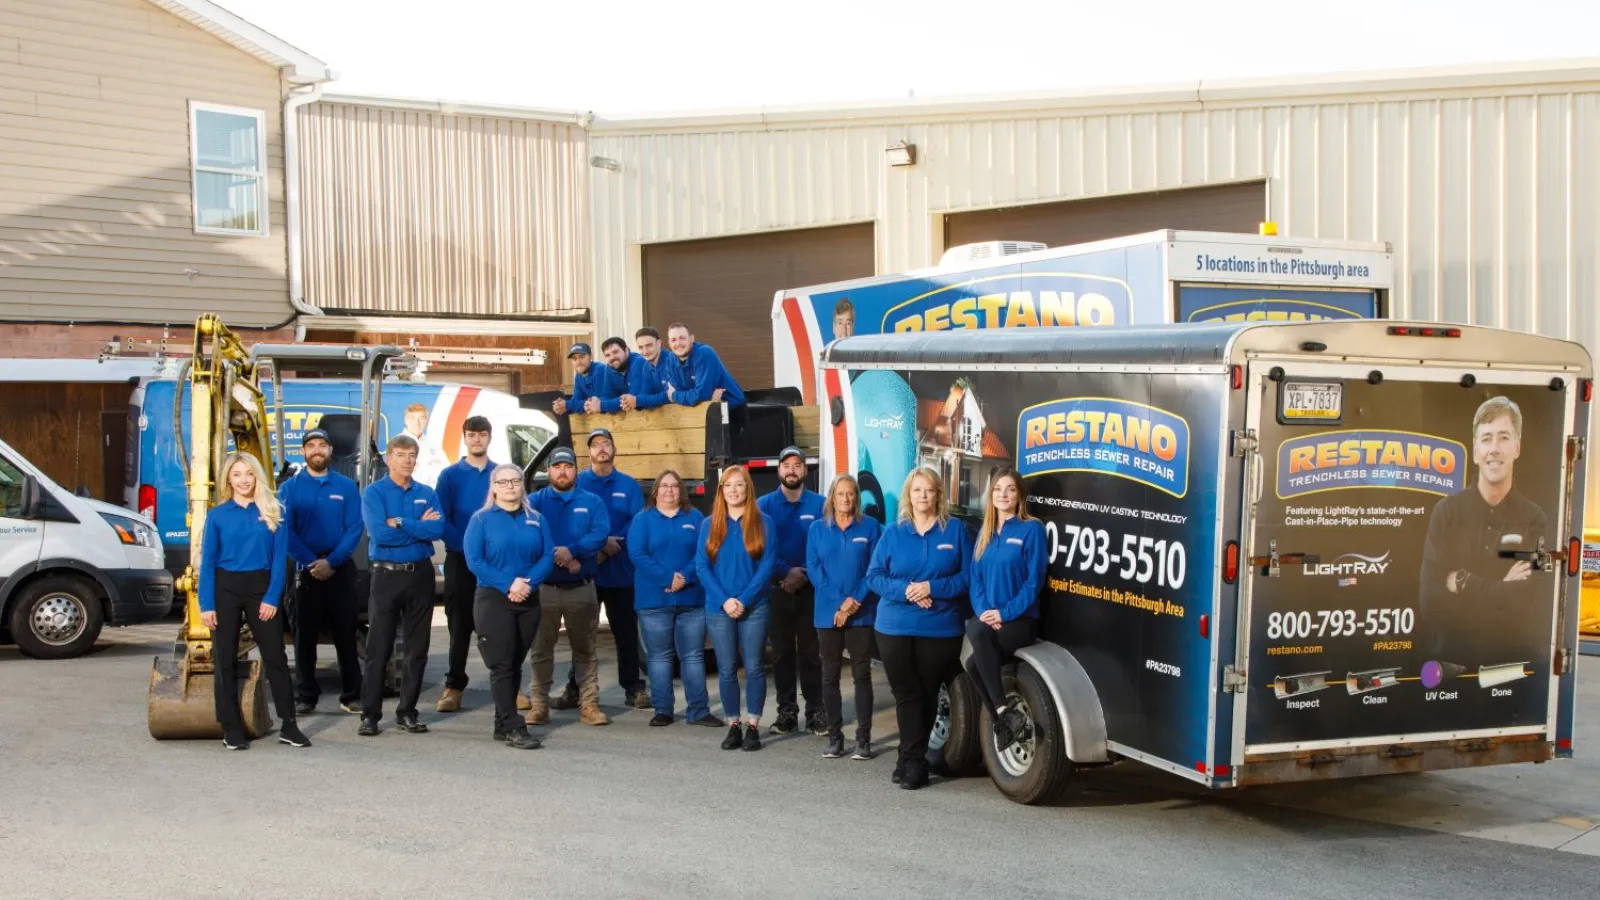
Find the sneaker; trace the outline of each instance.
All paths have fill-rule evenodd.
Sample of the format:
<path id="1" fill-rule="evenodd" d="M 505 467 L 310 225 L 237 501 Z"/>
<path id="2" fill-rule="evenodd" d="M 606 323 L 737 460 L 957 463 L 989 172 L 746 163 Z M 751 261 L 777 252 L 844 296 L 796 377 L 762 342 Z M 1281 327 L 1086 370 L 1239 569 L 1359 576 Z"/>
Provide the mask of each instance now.
<path id="1" fill-rule="evenodd" d="M 1003 749 L 1018 741 L 1027 739 L 1030 730 L 1026 716 L 1013 706 L 1009 706 L 995 718 L 994 729 L 998 746 Z"/>
<path id="2" fill-rule="evenodd" d="M 671 714 L 657 713 L 650 720 L 648 724 L 652 727 L 661 727 L 671 725 L 675 720 Z"/>
<path id="3" fill-rule="evenodd" d="M 550 708 L 558 710 L 570 710 L 579 708 L 578 692 L 575 685 L 569 683 L 562 694 L 552 699 L 549 704 Z"/>
<path id="4" fill-rule="evenodd" d="M 371 719 L 363 718 L 358 727 L 357 734 L 361 736 L 377 736 L 380 732 L 377 720 Z"/>
<path id="5" fill-rule="evenodd" d="M 296 715 L 309 715 L 315 713 L 316 701 L 306 701 L 302 700 L 297 702 L 295 708 Z"/>
<path id="6" fill-rule="evenodd" d="M 541 704 L 536 706 L 530 706 L 524 717 L 524 721 L 529 725 L 541 725 L 548 724 L 549 720 L 549 708 L 545 705 Z"/>
<path id="7" fill-rule="evenodd" d="M 250 747 L 250 742 L 242 729 L 234 731 L 226 731 L 223 739 L 223 743 L 226 749 L 230 751 L 248 750 Z"/>
<path id="8" fill-rule="evenodd" d="M 340 701 L 340 708 L 343 712 L 351 714 L 359 714 L 363 711 L 359 701 Z"/>
<path id="9" fill-rule="evenodd" d="M 742 750 L 747 751 L 757 751 L 761 749 L 760 731 L 755 723 L 746 725 L 742 742 Z"/>
<path id="10" fill-rule="evenodd" d="M 459 711 L 461 707 L 462 691 L 451 688 L 445 688 L 436 704 L 436 711 L 443 713 L 450 713 Z"/>
<path id="11" fill-rule="evenodd" d="M 823 714 L 819 712 L 814 712 L 806 715 L 806 722 L 807 730 L 811 731 L 814 735 L 823 736 L 828 734 L 829 730 Z"/>
<path id="12" fill-rule="evenodd" d="M 873 757 L 873 753 L 871 749 L 871 743 L 869 738 L 862 738 L 857 740 L 854 752 L 851 757 L 852 760 L 861 761 L 871 760 Z"/>
<path id="13" fill-rule="evenodd" d="M 295 721 L 287 721 L 282 724 L 279 732 L 278 741 L 283 744 L 298 748 L 307 748 L 311 746 L 311 742 L 298 727 Z"/>
<path id="14" fill-rule="evenodd" d="M 649 710 L 653 708 L 653 704 L 648 691 L 644 689 L 640 689 L 630 694 L 627 699 L 627 705 L 634 709 L 641 710 Z"/>
<path id="15" fill-rule="evenodd" d="M 736 722 L 729 727 L 728 734 L 721 743 L 721 749 L 726 750 L 738 750 L 742 745 L 743 739 L 741 725 Z"/>
<path id="16" fill-rule="evenodd" d="M 415 714 L 407 714 L 409 715 L 398 716 L 396 721 L 399 728 L 408 733 L 416 734 L 427 733 L 430 728 L 425 724 L 420 722 Z"/>
<path id="17" fill-rule="evenodd" d="M 526 692 L 519 691 L 516 700 L 516 708 L 520 711 L 526 711 L 531 709 L 531 702 L 529 696 Z"/>
<path id="18" fill-rule="evenodd" d="M 601 726 L 609 724 L 611 720 L 597 705 L 590 704 L 583 706 L 580 710 L 580 720 L 584 725 Z"/>
<path id="19" fill-rule="evenodd" d="M 845 754 L 844 745 L 844 740 L 842 735 L 829 735 L 827 746 L 822 754 L 823 758 L 832 759 L 842 758 Z"/>
<path id="20" fill-rule="evenodd" d="M 769 730 L 771 734 L 780 735 L 791 733 L 798 729 L 798 719 L 795 714 L 785 713 L 779 715 Z"/>
<path id="21" fill-rule="evenodd" d="M 1016 737 L 1004 714 L 996 714 L 992 721 L 992 731 L 996 747 L 1003 751 L 1015 742 Z"/>
<path id="22" fill-rule="evenodd" d="M 531 734 L 525 726 L 516 728 L 508 735 L 507 746 L 517 749 L 528 750 L 539 749 L 543 744 Z"/>
<path id="23" fill-rule="evenodd" d="M 725 727 L 727 723 L 722 719 L 710 713 L 699 719 L 687 722 L 686 724 L 697 726 L 719 728 Z"/>

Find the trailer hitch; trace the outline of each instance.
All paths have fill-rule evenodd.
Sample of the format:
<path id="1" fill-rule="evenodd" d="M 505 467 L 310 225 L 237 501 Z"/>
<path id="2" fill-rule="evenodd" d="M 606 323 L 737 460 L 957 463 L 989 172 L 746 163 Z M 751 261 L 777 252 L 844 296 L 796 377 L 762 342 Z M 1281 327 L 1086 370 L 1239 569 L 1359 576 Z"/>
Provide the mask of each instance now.
<path id="1" fill-rule="evenodd" d="M 1265 566 L 1263 574 L 1268 577 L 1275 578 L 1280 577 L 1282 564 L 1296 565 L 1315 564 L 1320 562 L 1320 555 L 1316 554 L 1296 553 L 1280 553 L 1277 548 L 1277 540 L 1272 538 L 1269 542 L 1269 554 L 1265 556 L 1254 556 L 1250 558 L 1250 566 Z"/>

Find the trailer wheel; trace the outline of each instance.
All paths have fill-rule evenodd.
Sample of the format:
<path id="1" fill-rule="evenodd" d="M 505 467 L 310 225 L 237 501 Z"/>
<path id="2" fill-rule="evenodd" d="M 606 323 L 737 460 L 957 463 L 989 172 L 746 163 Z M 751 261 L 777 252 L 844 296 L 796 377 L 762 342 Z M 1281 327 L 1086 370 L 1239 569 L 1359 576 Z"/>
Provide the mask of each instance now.
<path id="1" fill-rule="evenodd" d="M 983 710 L 979 724 L 984 762 L 996 787 L 1009 799 L 1027 805 L 1052 802 L 1063 792 L 1075 767 L 1065 752 L 1065 738 L 1059 711 L 1047 686 L 1030 665 L 1018 664 L 1015 677 L 1006 675 L 1005 684 L 1009 700 L 1017 705 L 1029 722 L 1023 736 L 1006 748 L 999 747 L 992 728 L 993 710 Z"/>
<path id="2" fill-rule="evenodd" d="M 100 635 L 104 624 L 104 611 L 94 585 L 85 579 L 70 575 L 53 575 L 36 580 L 22 589 L 11 610 L 9 629 L 21 652 L 30 657 L 42 659 L 62 659 L 80 656 L 89 651 Z"/>
<path id="3" fill-rule="evenodd" d="M 952 777 L 975 776 L 982 772 L 982 751 L 979 745 L 979 702 L 976 691 L 967 674 L 963 671 L 952 676 L 940 690 L 938 715 L 934 728 L 929 737 L 927 757 L 930 766 L 933 770 Z"/>

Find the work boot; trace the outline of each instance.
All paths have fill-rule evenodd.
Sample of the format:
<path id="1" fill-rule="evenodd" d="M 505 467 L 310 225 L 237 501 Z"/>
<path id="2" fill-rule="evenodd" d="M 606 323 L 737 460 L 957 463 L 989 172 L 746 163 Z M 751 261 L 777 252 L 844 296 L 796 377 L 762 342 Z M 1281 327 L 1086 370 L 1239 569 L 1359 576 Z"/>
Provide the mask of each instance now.
<path id="1" fill-rule="evenodd" d="M 580 721 L 585 725 L 602 726 L 610 723 L 610 718 L 595 704 L 586 704 L 580 708 Z"/>
<path id="2" fill-rule="evenodd" d="M 436 704 L 436 711 L 443 713 L 458 712 L 461 708 L 462 691 L 451 688 L 445 688 Z"/>
<path id="3" fill-rule="evenodd" d="M 526 727 L 519 727 L 514 729 L 508 734 L 506 743 L 509 747 L 526 750 L 538 749 L 543 745 L 540 741 L 532 736 Z"/>
<path id="4" fill-rule="evenodd" d="M 549 708 L 547 700 L 540 702 L 530 702 L 524 717 L 525 722 L 529 725 L 543 725 L 549 723 Z"/>
<path id="5" fill-rule="evenodd" d="M 532 708 L 531 702 L 529 696 L 526 692 L 519 691 L 516 700 L 516 708 L 520 711 L 526 711 Z"/>
<path id="6" fill-rule="evenodd" d="M 550 708 L 557 710 L 571 710 L 579 707 L 578 691 L 575 685 L 569 683 L 562 694 L 552 699 L 549 704 Z"/>
<path id="7" fill-rule="evenodd" d="M 408 733 L 416 734 L 427 733 L 430 728 L 425 724 L 420 722 L 415 714 L 407 714 L 405 715 L 397 715 L 396 720 L 397 727 Z"/>
<path id="8" fill-rule="evenodd" d="M 653 705 L 647 689 L 641 688 L 628 696 L 628 704 L 631 708 L 639 710 L 649 710 L 653 708 Z"/>
<path id="9" fill-rule="evenodd" d="M 363 718 L 359 724 L 357 732 L 359 736 L 375 736 L 380 733 L 380 729 L 377 720 L 373 719 Z"/>

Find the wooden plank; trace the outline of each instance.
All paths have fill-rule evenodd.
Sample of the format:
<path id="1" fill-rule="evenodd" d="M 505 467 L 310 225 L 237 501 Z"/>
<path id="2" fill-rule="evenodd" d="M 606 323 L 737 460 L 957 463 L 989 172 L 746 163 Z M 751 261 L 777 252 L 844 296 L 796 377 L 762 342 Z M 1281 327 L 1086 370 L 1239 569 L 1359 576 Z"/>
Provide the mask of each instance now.
<path id="1" fill-rule="evenodd" d="M 639 455 L 664 454 L 686 454 L 703 455 L 705 451 L 705 437 L 703 429 L 674 429 L 670 430 L 651 430 L 611 431 L 619 462 Z M 573 438 L 576 443 L 586 443 L 588 431 L 574 429 Z"/>
<path id="2" fill-rule="evenodd" d="M 817 453 L 820 447 L 820 434 L 821 426 L 820 411 L 814 407 L 798 407 L 794 409 L 793 422 L 795 444 L 809 453 Z"/>
<path id="3" fill-rule="evenodd" d="M 585 433 L 597 427 L 604 427 L 616 433 L 646 429 L 658 430 L 688 428 L 704 428 L 709 402 L 693 407 L 687 407 L 677 404 L 669 404 L 653 410 L 643 410 L 612 414 L 577 414 L 572 417 L 572 430 L 576 434 L 581 431 Z"/>
<path id="4" fill-rule="evenodd" d="M 620 458 L 617 462 L 618 469 L 642 482 L 652 481 L 665 469 L 674 469 L 684 480 L 699 480 L 705 478 L 705 462 L 703 454 L 647 454 Z M 577 464 L 580 471 L 588 466 L 586 451 L 579 440 Z"/>

